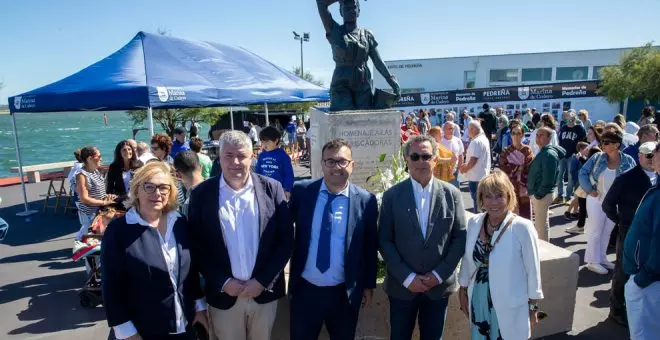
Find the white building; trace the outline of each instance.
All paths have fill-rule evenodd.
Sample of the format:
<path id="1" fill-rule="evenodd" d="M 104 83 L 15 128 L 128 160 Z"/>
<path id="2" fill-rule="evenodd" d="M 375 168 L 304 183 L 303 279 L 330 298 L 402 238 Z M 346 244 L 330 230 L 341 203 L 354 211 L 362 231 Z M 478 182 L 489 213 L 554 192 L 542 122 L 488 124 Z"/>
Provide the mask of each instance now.
<path id="1" fill-rule="evenodd" d="M 388 67 L 398 80 L 403 94 L 473 89 L 485 89 L 497 87 L 527 86 L 531 85 L 591 81 L 599 79 L 599 71 L 602 67 L 617 64 L 624 53 L 629 52 L 632 48 L 609 49 L 555 52 L 529 53 L 499 55 L 493 55 L 386 61 Z M 570 107 L 576 109 L 586 108 L 594 111 L 595 119 L 611 119 L 620 109 L 617 103 L 609 103 L 602 97 L 579 98 L 567 101 Z M 566 98 L 562 97 L 544 101 L 530 102 L 524 106 L 543 107 L 543 111 L 547 111 L 545 105 L 552 109 L 560 102 L 561 110 L 566 108 Z M 378 72 L 374 72 L 374 87 L 388 89 L 389 86 Z M 513 103 L 500 103 L 488 101 L 493 106 L 511 105 Z M 483 102 L 473 103 L 475 107 L 480 107 Z M 435 105 L 438 109 L 448 105 Z M 463 103 L 446 103 L 458 106 Z M 418 107 L 414 106 L 399 105 L 408 108 Z M 514 111 L 523 105 L 514 106 Z M 478 93 L 477 100 L 481 99 Z"/>

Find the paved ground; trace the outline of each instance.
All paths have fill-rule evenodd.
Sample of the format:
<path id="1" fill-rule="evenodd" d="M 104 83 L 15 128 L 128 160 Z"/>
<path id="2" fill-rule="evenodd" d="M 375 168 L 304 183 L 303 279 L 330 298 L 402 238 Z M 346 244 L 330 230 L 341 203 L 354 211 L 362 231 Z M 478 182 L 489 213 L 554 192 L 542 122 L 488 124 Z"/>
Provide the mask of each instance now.
<path id="1" fill-rule="evenodd" d="M 0 339 L 106 339 L 108 330 L 102 306 L 90 311 L 79 306 L 77 294 L 85 279 L 83 264 L 70 261 L 73 236 L 79 228 L 75 215 L 63 216 L 61 210 L 56 215 L 52 212 L 40 213 L 28 219 L 16 217 L 15 213 L 23 210 L 21 186 L 0 187 L 0 195 L 3 199 L 0 215 L 10 224 L 9 234 L 0 247 Z M 610 277 L 596 275 L 581 267 L 578 284 L 577 301 L 573 330 L 568 333 L 544 338 L 553 340 L 564 339 L 627 339 L 629 334 L 626 329 L 607 320 L 609 297 Z M 574 236 L 564 233 L 564 228 L 568 226 L 563 217 L 564 207 L 553 208 L 551 235 L 552 243 L 577 253 L 582 259 L 586 242 L 585 235 Z M 28 196 L 32 208 L 41 209 L 47 183 L 28 184 Z M 309 169 L 298 167 L 296 171 L 298 176 L 309 176 Z M 464 188 L 466 207 L 471 206 L 471 201 Z"/>

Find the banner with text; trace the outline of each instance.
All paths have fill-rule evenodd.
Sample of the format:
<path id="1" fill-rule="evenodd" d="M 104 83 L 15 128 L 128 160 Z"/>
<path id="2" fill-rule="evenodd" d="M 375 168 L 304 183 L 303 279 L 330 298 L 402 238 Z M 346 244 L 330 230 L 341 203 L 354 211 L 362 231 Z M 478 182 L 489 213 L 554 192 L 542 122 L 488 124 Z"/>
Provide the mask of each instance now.
<path id="1" fill-rule="evenodd" d="M 592 97 L 598 97 L 597 91 L 599 87 L 599 81 L 585 81 L 581 82 L 560 83 L 535 85 L 488 88 L 456 90 L 450 91 L 443 91 L 403 94 L 395 106 L 400 107 L 444 105 L 451 104 L 467 104 L 512 101 L 561 99 Z"/>

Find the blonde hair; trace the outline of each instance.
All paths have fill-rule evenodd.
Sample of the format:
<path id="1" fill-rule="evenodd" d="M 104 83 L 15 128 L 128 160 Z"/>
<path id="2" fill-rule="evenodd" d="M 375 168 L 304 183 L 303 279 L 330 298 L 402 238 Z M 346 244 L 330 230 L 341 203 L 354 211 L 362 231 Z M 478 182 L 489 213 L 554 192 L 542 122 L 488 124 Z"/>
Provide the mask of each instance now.
<path id="1" fill-rule="evenodd" d="M 578 116 L 582 116 L 583 114 L 584 118 L 584 119 L 588 119 L 589 117 L 589 112 L 585 109 L 583 109 L 578 111 Z"/>
<path id="2" fill-rule="evenodd" d="M 494 171 L 485 177 L 479 182 L 477 192 L 477 204 L 480 209 L 484 209 L 484 201 L 483 196 L 490 194 L 500 194 L 506 197 L 507 201 L 507 211 L 511 212 L 515 211 L 518 203 L 516 198 L 516 194 L 513 186 L 507 175 L 502 171 L 496 168 Z"/>
<path id="3" fill-rule="evenodd" d="M 178 206 L 177 198 L 178 192 L 175 181 L 170 172 L 170 168 L 166 163 L 158 161 L 152 161 L 154 162 L 149 162 L 135 172 L 133 177 L 130 182 L 129 198 L 125 205 L 128 207 L 132 207 L 139 211 L 139 206 L 138 193 L 145 183 L 159 173 L 163 173 L 167 178 L 168 183 L 171 188 L 167 199 L 167 203 L 163 210 L 163 214 L 176 210 Z"/>

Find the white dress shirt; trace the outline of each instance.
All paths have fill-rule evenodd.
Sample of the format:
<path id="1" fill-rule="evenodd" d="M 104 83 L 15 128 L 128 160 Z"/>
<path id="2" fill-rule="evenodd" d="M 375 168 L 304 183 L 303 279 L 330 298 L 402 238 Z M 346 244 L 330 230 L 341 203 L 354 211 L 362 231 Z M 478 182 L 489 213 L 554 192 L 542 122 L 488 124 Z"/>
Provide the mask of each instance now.
<path id="1" fill-rule="evenodd" d="M 259 212 L 254 186 L 251 175 L 244 187 L 237 191 L 231 188 L 227 183 L 223 174 L 220 181 L 219 198 L 219 215 L 225 244 L 229 254 L 232 273 L 233 278 L 244 281 L 251 279 L 257 255 L 260 237 Z"/>
<path id="2" fill-rule="evenodd" d="M 349 191 L 349 185 L 342 191 L 337 194 L 338 196 L 332 201 L 333 220 L 331 228 L 330 266 L 325 273 L 321 273 L 316 266 L 317 257 L 323 214 L 328 198 L 328 189 L 324 181 L 322 181 L 314 211 L 313 219 L 311 228 L 310 241 L 307 259 L 305 267 L 302 273 L 303 278 L 314 285 L 321 287 L 335 286 L 345 282 L 344 265 L 346 238 L 346 234 L 348 222 L 348 212 L 350 200 Z"/>
<path id="3" fill-rule="evenodd" d="M 418 182 L 411 177 L 411 181 L 413 189 L 418 219 L 423 237 L 426 237 L 428 222 L 430 215 L 431 193 L 432 195 L 433 179 L 424 187 Z M 415 272 L 409 274 L 403 284 L 407 289 L 415 277 L 416 273 Z M 441 284 L 442 280 L 436 272 L 432 271 Z"/>
<path id="4" fill-rule="evenodd" d="M 178 260 L 177 243 L 173 232 L 173 228 L 176 221 L 181 215 L 176 211 L 172 211 L 167 214 L 167 229 L 164 238 L 158 230 L 157 233 L 159 237 L 161 248 L 167 267 L 174 292 L 178 291 L 179 264 Z M 182 308 L 181 297 L 176 293 L 174 302 L 177 330 L 174 334 L 186 333 L 187 322 Z M 113 327 L 116 339 L 125 339 L 138 333 L 132 321 L 128 321 L 120 325 Z M 133 207 L 125 215 L 127 224 L 139 224 L 151 228 L 155 228 L 143 219 Z M 207 309 L 206 304 L 206 300 L 203 298 L 195 301 L 195 311 L 203 311 Z"/>

